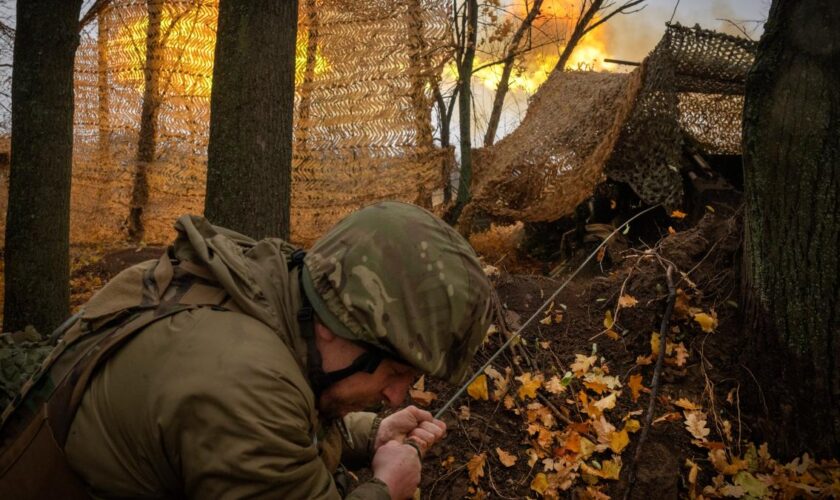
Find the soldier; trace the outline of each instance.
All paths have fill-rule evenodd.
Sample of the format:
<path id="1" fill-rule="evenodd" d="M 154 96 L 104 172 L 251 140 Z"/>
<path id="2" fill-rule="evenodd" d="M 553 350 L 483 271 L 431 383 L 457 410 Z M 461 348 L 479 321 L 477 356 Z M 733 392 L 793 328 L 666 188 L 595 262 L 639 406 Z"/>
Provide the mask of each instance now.
<path id="1" fill-rule="evenodd" d="M 381 419 L 365 410 L 382 402 L 394 408 L 401 405 L 411 382 L 422 373 L 454 383 L 462 381 L 489 324 L 490 285 L 468 243 L 443 221 L 417 206 L 385 201 L 349 215 L 325 235 L 305 254 L 279 239 L 255 241 L 194 216 L 184 216 L 176 223 L 177 240 L 159 260 L 142 263 L 123 271 L 87 303 L 15 404 L 17 411 L 5 413 L 0 436 L 0 489 L 12 498 L 157 497 L 222 498 L 338 498 L 342 484 L 333 478 L 340 465 L 370 465 L 374 478 L 352 491 L 347 498 L 410 498 L 420 482 L 419 456 L 444 435 L 445 425 L 425 411 L 410 406 Z"/>

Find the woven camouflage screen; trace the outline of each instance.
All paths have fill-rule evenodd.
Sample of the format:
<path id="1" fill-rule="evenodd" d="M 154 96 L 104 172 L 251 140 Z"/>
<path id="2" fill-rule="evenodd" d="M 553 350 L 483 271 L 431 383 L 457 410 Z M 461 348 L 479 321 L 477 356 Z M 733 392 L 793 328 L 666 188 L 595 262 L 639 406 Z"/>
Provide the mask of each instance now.
<path id="1" fill-rule="evenodd" d="M 755 55 L 755 42 L 697 28 L 668 25 L 662 39 L 641 66 L 628 75 L 587 72 L 554 72 L 532 99 L 526 116 L 519 128 L 495 145 L 477 151 L 472 203 L 468 206 L 466 214 L 482 211 L 498 216 L 527 221 L 554 220 L 572 213 L 575 207 L 592 194 L 592 188 L 606 176 L 629 184 L 645 202 L 678 206 L 682 201 L 682 180 L 679 173 L 684 133 L 707 154 L 740 154 L 741 115 L 745 78 Z"/>
<path id="2" fill-rule="evenodd" d="M 443 0 L 396 0 L 377 2 L 342 0 L 300 0 L 296 69 L 295 130 L 293 159 L 292 240 L 305 245 L 348 212 L 378 200 L 395 199 L 430 205 L 433 191 L 441 189 L 452 154 L 432 146 L 430 81 L 437 78 L 446 59 L 449 31 Z M 172 225 L 179 213 L 203 213 L 211 85 L 219 0 L 113 0 L 85 30 L 77 53 L 75 139 L 70 238 L 75 243 L 124 239 L 138 164 L 138 143 L 154 149 L 153 161 L 147 163 L 148 200 L 142 208 L 146 242 L 165 242 L 172 238 Z"/>

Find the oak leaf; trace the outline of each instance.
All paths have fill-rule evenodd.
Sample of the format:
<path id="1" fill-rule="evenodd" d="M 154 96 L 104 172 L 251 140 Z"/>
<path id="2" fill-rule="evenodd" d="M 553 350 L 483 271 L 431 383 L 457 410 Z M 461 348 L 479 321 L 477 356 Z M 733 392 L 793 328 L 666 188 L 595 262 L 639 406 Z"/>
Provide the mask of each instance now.
<path id="1" fill-rule="evenodd" d="M 691 434 L 693 436 L 701 441 L 705 441 L 711 431 L 706 426 L 706 414 L 701 411 L 685 411 L 685 427 Z"/>
<path id="2" fill-rule="evenodd" d="M 616 404 L 617 394 L 618 393 L 614 392 L 607 396 L 594 403 L 594 406 L 598 408 L 602 412 L 606 410 L 613 409 Z"/>
<path id="3" fill-rule="evenodd" d="M 692 402 L 686 398 L 681 398 L 674 402 L 673 403 L 674 405 L 685 410 L 694 411 L 702 410 L 702 407 Z"/>
<path id="4" fill-rule="evenodd" d="M 575 374 L 580 376 L 589 371 L 597 360 L 597 356 L 585 356 L 581 354 L 576 354 L 575 360 L 571 365 L 571 369 Z"/>
<path id="5" fill-rule="evenodd" d="M 484 476 L 484 468 L 486 460 L 486 452 L 481 453 L 473 456 L 466 465 L 469 474 L 470 480 L 473 484 L 478 484 L 478 479 Z"/>
<path id="6" fill-rule="evenodd" d="M 565 391 L 566 387 L 558 376 L 555 375 L 546 382 L 545 387 L 547 391 L 555 395 L 563 393 Z"/>
<path id="7" fill-rule="evenodd" d="M 679 210 L 673 210 L 670 215 L 670 217 L 677 219 L 684 219 L 687 215 L 686 213 Z"/>

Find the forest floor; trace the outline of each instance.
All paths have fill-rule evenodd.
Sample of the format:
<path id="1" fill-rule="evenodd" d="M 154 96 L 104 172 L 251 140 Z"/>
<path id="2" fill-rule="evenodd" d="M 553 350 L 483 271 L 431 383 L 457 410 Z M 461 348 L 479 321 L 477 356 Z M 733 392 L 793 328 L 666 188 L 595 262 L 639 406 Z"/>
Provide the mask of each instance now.
<path id="1" fill-rule="evenodd" d="M 761 438 L 762 419 L 767 419 L 764 391 L 741 358 L 746 344 L 740 325 L 738 265 L 742 232 L 739 218 L 708 212 L 692 227 L 674 220 L 680 231 L 669 229 L 657 243 L 627 248 L 604 259 L 603 252 L 553 300 L 510 351 L 499 357 L 443 417 L 449 428 L 447 439 L 429 452 L 424 460 L 422 498 L 628 498 L 702 498 L 821 497 L 840 496 L 840 467 L 836 461 L 817 463 L 806 455 L 784 465 L 773 458 Z M 535 274 L 510 274 L 539 267 L 534 261 L 512 257 L 497 258 L 499 247 L 485 260 L 499 298 L 499 313 L 472 366 L 478 370 L 512 331 L 516 331 L 563 282 Z M 161 247 L 111 249 L 75 248 L 72 298 L 75 309 L 116 272 L 134 263 L 160 256 Z M 664 360 L 652 418 L 647 416 L 668 293 L 666 267 L 674 266 L 675 307 L 668 321 Z M 457 389 L 435 381 L 420 381 L 411 392 L 413 403 L 436 411 Z M 637 446 L 646 427 L 649 433 L 640 452 Z M 516 246 L 514 232 L 499 233 L 511 237 L 510 246 Z M 632 491 L 628 479 L 635 473 Z"/>

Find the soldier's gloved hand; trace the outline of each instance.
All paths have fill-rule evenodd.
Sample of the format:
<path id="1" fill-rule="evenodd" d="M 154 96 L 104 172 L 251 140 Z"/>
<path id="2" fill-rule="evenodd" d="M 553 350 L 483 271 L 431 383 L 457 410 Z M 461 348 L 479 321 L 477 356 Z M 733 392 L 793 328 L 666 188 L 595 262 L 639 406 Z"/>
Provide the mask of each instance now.
<path id="1" fill-rule="evenodd" d="M 416 449 L 409 445 L 393 440 L 387 442 L 378 448 L 373 458 L 371 466 L 375 477 L 384 482 L 388 487 L 391 498 L 397 500 L 412 498 L 420 483 L 421 471 L 422 466 Z"/>
<path id="2" fill-rule="evenodd" d="M 383 419 L 381 423 L 374 442 L 374 450 L 378 450 L 380 446 L 392 440 L 403 442 L 407 439 L 415 441 L 422 454 L 438 441 L 444 437 L 446 430 L 446 425 L 443 421 L 434 419 L 431 413 L 413 406 L 409 406 Z"/>

